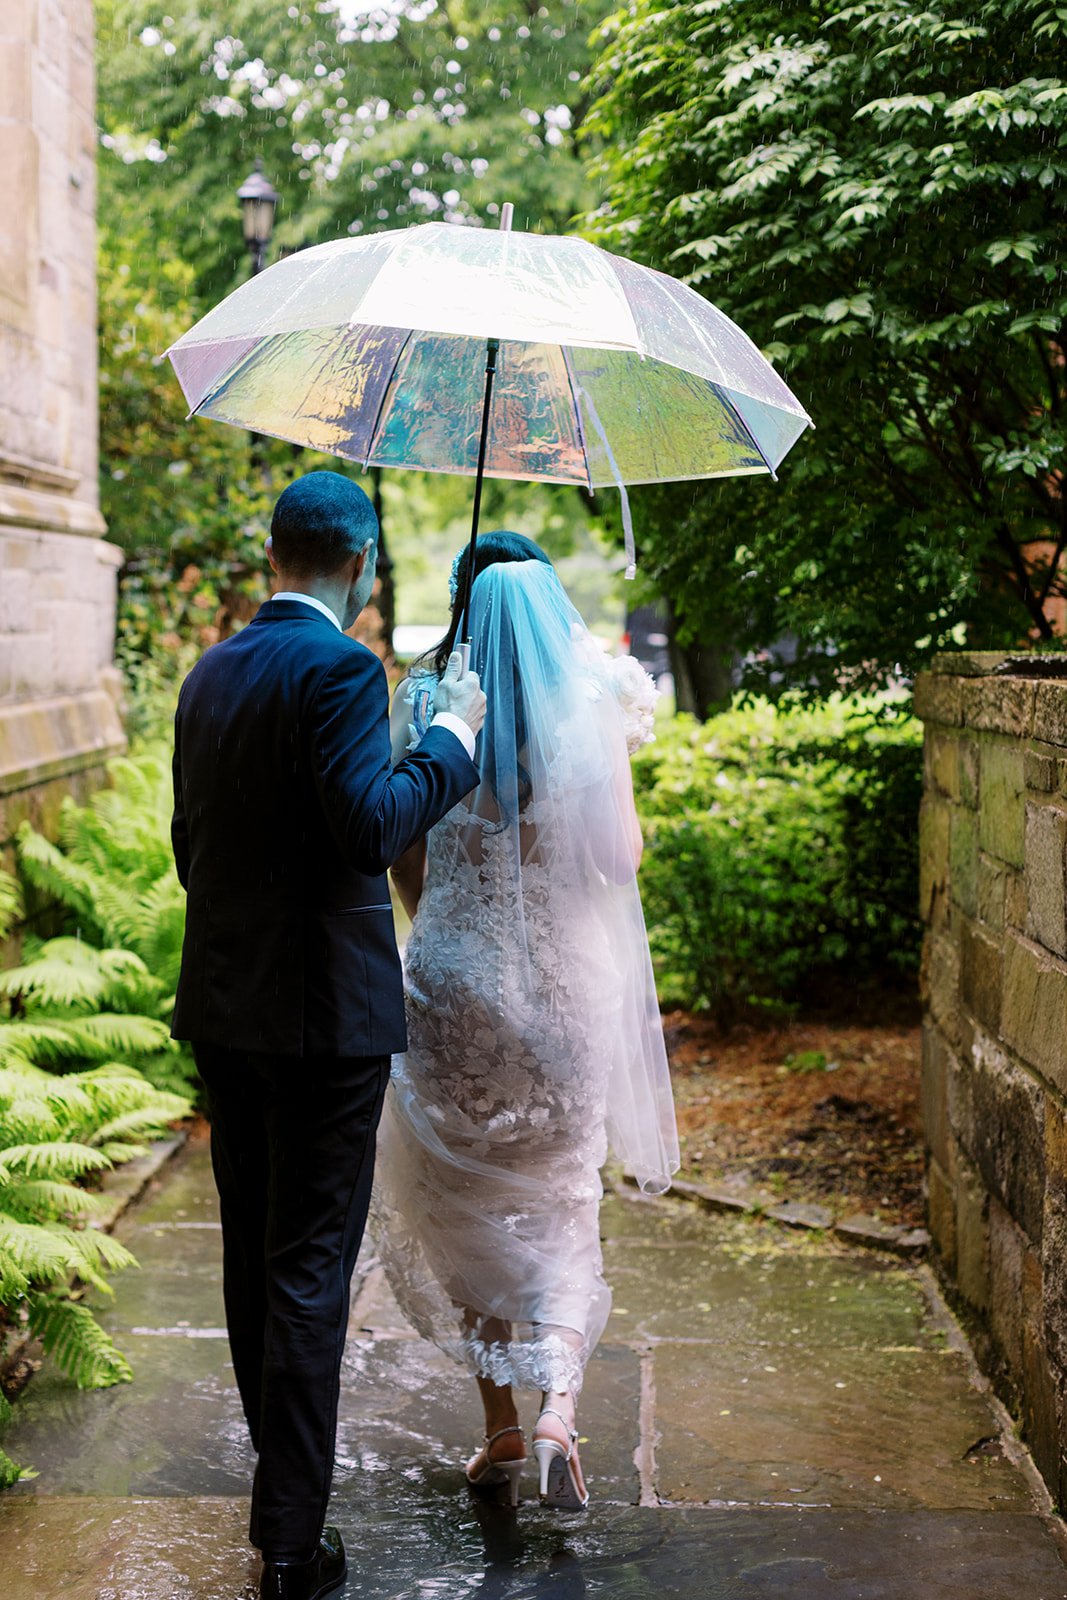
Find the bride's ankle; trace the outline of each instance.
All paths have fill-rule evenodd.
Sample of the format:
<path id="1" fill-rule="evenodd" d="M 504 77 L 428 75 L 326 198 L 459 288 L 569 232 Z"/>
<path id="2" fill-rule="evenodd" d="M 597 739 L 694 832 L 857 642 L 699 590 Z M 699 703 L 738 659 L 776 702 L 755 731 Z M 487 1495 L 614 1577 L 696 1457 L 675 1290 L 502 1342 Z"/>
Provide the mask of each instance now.
<path id="1" fill-rule="evenodd" d="M 557 1391 L 547 1392 L 542 1391 L 541 1398 L 541 1411 L 549 1410 L 561 1417 L 568 1428 L 574 1428 L 576 1417 L 576 1403 L 573 1394 L 568 1391 Z"/>
<path id="2" fill-rule="evenodd" d="M 486 1423 L 485 1438 L 481 1448 L 491 1461 L 522 1460 L 526 1454 L 525 1435 L 518 1423 L 490 1425 Z"/>

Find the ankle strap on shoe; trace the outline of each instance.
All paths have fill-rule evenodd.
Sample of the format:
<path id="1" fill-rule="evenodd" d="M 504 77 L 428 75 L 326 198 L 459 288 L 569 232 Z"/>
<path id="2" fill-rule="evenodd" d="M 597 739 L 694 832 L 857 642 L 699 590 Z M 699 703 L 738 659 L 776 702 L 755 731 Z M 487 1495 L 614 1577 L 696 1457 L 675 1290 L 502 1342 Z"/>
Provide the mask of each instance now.
<path id="1" fill-rule="evenodd" d="M 523 1430 L 521 1426 L 515 1425 L 511 1425 L 495 1432 L 492 1436 L 486 1435 L 484 1437 L 486 1445 L 491 1446 L 491 1444 L 504 1435 L 511 1433 L 517 1433 L 523 1436 Z"/>
<path id="2" fill-rule="evenodd" d="M 579 1436 L 577 1430 L 571 1427 L 566 1418 L 553 1408 L 544 1406 L 539 1413 L 539 1419 L 543 1416 L 550 1415 L 556 1417 L 563 1425 L 565 1430 L 572 1441 L 576 1441 Z"/>

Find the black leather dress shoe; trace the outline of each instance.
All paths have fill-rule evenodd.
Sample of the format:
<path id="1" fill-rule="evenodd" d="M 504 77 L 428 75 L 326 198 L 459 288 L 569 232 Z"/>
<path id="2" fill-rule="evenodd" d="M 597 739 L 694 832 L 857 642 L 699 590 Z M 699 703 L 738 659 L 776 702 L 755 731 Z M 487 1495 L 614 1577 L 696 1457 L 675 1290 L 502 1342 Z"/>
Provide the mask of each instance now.
<path id="1" fill-rule="evenodd" d="M 301 1563 L 265 1561 L 260 1586 L 261 1600 L 318 1600 L 341 1586 L 347 1574 L 347 1563 L 341 1535 L 335 1527 L 325 1527 L 316 1555 L 309 1561 Z"/>

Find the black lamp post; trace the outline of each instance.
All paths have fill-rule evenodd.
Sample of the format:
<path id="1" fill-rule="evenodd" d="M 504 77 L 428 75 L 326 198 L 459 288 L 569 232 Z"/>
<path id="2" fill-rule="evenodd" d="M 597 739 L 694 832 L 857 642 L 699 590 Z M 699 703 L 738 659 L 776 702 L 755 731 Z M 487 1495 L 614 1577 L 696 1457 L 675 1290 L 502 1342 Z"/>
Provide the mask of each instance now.
<path id="1" fill-rule="evenodd" d="M 243 234 L 251 255 L 253 276 L 262 270 L 273 229 L 274 215 L 280 196 L 263 174 L 261 159 L 257 157 L 252 171 L 236 192 L 242 207 Z M 260 472 L 263 468 L 262 436 L 252 431 L 250 436 L 252 468 Z"/>
<path id="2" fill-rule="evenodd" d="M 280 196 L 263 174 L 261 160 L 257 158 L 252 172 L 236 192 L 242 206 L 244 239 L 251 253 L 253 275 L 259 272 L 265 264 L 266 251 L 271 237 L 275 212 Z"/>

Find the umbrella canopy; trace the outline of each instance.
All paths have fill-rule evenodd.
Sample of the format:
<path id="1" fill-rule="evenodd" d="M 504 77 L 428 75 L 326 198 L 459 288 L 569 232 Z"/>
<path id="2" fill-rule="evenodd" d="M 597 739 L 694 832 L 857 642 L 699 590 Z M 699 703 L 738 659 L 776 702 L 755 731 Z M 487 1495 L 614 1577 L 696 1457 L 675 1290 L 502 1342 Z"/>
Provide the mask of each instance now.
<path id="1" fill-rule="evenodd" d="M 576 237 L 515 233 L 431 223 L 308 248 L 264 270 L 222 301 L 167 351 L 193 413 L 370 465 L 478 475 L 488 337 L 499 342 L 483 469 L 488 476 L 598 486 L 774 471 L 811 419 L 742 329 L 695 291 L 657 271 L 629 262 Z"/>

